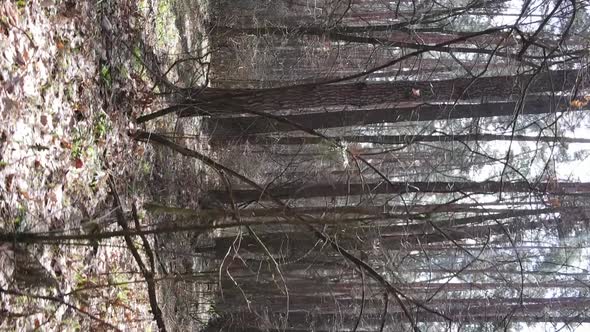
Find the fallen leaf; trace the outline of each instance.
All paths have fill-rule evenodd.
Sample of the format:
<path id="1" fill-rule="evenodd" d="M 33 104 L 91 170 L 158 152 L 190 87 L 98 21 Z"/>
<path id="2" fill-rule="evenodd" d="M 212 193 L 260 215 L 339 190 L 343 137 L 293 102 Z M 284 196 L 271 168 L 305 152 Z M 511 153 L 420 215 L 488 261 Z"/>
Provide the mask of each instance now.
<path id="1" fill-rule="evenodd" d="M 25 62 L 28 62 L 30 58 L 30 55 L 27 48 L 24 48 L 22 52 L 23 60 L 24 58 Z"/>
<path id="2" fill-rule="evenodd" d="M 19 192 L 25 199 L 30 200 L 30 196 L 28 192 L 27 191 L 23 191 L 19 190 Z"/>
<path id="3" fill-rule="evenodd" d="M 65 149 L 70 149 L 72 148 L 72 144 L 64 138 L 62 138 L 60 142 L 60 146 Z"/>
<path id="4" fill-rule="evenodd" d="M 83 161 L 79 158 L 76 158 L 74 162 L 75 169 L 76 168 L 82 168 L 84 165 Z"/>
<path id="5" fill-rule="evenodd" d="M 15 174 L 8 174 L 5 179 L 5 183 L 7 191 L 8 190 L 10 190 L 12 186 L 14 178 L 15 178 Z"/>
<path id="6" fill-rule="evenodd" d="M 145 148 L 143 146 L 139 145 L 137 146 L 136 146 L 135 150 L 135 154 L 139 157 L 143 157 L 145 153 Z"/>
<path id="7" fill-rule="evenodd" d="M 561 201 L 556 197 L 552 197 L 554 198 L 550 198 L 548 202 L 551 207 L 557 208 L 561 207 Z"/>
<path id="8" fill-rule="evenodd" d="M 47 195 L 48 198 L 51 202 L 56 203 L 57 201 L 57 196 L 55 192 L 53 191 L 49 191 Z"/>
<path id="9" fill-rule="evenodd" d="M 580 101 L 576 100 L 572 100 L 570 103 L 571 106 L 575 108 L 579 108 L 579 107 L 581 103 Z"/>
<path id="10" fill-rule="evenodd" d="M 15 55 L 15 59 L 16 63 L 22 66 L 26 65 L 26 62 L 25 57 L 23 53 L 17 49 L 16 50 Z"/>
<path id="11" fill-rule="evenodd" d="M 570 105 L 574 108 L 579 109 L 587 105 L 589 101 L 576 99 L 570 102 Z"/>
<path id="12" fill-rule="evenodd" d="M 40 6 L 45 8 L 48 7 L 52 6 L 54 5 L 54 1 L 52 0 L 43 0 L 40 2 Z"/>

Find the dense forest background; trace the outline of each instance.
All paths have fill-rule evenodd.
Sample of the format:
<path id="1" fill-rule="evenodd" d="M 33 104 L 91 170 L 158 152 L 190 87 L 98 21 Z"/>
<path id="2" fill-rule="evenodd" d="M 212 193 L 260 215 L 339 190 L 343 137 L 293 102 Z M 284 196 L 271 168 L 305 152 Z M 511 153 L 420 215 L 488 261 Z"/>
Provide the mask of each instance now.
<path id="1" fill-rule="evenodd" d="M 102 330 L 309 331 L 585 331 L 590 323 L 589 232 L 590 197 L 588 48 L 590 20 L 588 2 L 575 0 L 398 0 L 263 0 L 155 1 L 124 5 L 106 1 L 96 6 L 66 3 L 56 5 L 88 13 L 106 53 L 94 52 L 103 113 L 72 108 L 71 118 L 87 117 L 89 144 L 56 140 L 37 147 L 56 144 L 66 150 L 68 174 L 84 174 L 90 159 L 97 164 L 88 173 L 94 184 L 85 196 L 64 187 L 63 206 L 82 210 L 56 219 L 23 207 L 35 188 L 45 187 L 49 175 L 41 172 L 42 185 L 15 174 L 18 157 L 10 145 L 20 130 L 17 122 L 2 141 L 2 217 L 0 246 L 4 267 L 0 283 L 2 329 Z M 11 12 L 30 16 L 37 10 L 53 16 L 43 5 L 3 3 L 2 25 L 8 40 L 21 32 Z M 7 111 L 12 93 L 8 91 L 2 104 Z M 45 168 L 33 157 L 29 169 Z M 46 193 L 43 212 L 55 198 Z"/>

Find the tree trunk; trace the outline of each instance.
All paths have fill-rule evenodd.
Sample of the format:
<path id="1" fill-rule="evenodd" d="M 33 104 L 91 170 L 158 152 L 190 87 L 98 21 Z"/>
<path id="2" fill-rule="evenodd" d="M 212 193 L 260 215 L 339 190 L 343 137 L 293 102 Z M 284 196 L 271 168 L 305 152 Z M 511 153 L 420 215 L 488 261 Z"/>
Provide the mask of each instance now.
<path id="1" fill-rule="evenodd" d="M 332 137 L 335 139 L 350 143 L 396 144 L 409 144 L 417 142 L 449 142 L 458 141 L 462 142 L 475 141 L 511 141 L 534 142 L 561 143 L 590 143 L 590 139 L 582 138 L 559 137 L 547 136 L 502 135 L 488 134 L 466 134 L 464 135 L 404 135 L 352 136 Z M 247 135 L 232 138 L 232 143 L 237 143 L 241 144 L 246 143 L 264 145 L 294 145 L 317 144 L 325 142 L 325 138 L 309 136 L 296 136 L 274 137 Z M 213 136 L 208 143 L 213 145 L 226 142 L 228 138 L 226 137 Z"/>
<path id="2" fill-rule="evenodd" d="M 189 102 L 184 104 L 189 108 L 194 104 L 200 113 L 204 110 L 213 112 L 231 109 L 238 112 L 241 108 L 245 113 L 249 110 L 263 111 L 274 110 L 297 110 L 315 108 L 352 106 L 357 107 L 387 103 L 413 102 L 417 100 L 424 101 L 453 102 L 457 100 L 464 100 L 482 98 L 520 96 L 528 85 L 527 93 L 566 91 L 579 85 L 579 70 L 560 70 L 541 73 L 535 76 L 529 75 L 485 77 L 477 79 L 465 78 L 437 81 L 413 81 L 378 83 L 359 83 L 319 85 L 315 84 L 268 89 L 239 89 L 231 90 L 210 88 L 200 93 L 198 102 Z M 196 114 L 190 109 L 186 109 L 181 115 L 188 116 Z M 530 80 L 532 84 L 527 85 Z M 419 95 L 415 92 L 419 90 Z"/>
<path id="3" fill-rule="evenodd" d="M 226 136 L 238 136 L 274 132 L 292 131 L 298 129 L 289 123 L 295 123 L 308 129 L 321 129 L 356 126 L 385 123 L 393 123 L 409 121 L 424 121 L 501 116 L 510 116 L 514 115 L 518 106 L 516 102 L 499 102 L 495 103 L 471 104 L 440 104 L 436 105 L 430 104 L 422 104 L 411 107 L 372 109 L 287 115 L 283 117 L 288 123 L 279 122 L 259 116 L 218 118 L 209 118 L 207 127 L 213 135 Z M 537 114 L 550 113 L 565 109 L 565 103 L 546 97 L 528 101 L 519 114 Z"/>
<path id="4" fill-rule="evenodd" d="M 518 193 L 571 194 L 590 194 L 590 182 L 560 183 L 542 183 L 534 184 L 522 181 L 516 182 L 483 181 L 485 182 L 393 182 L 389 184 L 385 182 L 361 183 L 351 183 L 321 184 L 306 186 L 274 188 L 267 189 L 264 195 L 257 190 L 247 189 L 236 189 L 231 192 L 235 202 L 259 201 L 259 199 L 268 200 L 267 194 L 276 198 L 290 198 L 288 199 L 323 197 L 351 196 L 356 195 L 394 194 L 413 193 L 449 193 L 464 192 L 482 194 L 491 194 L 503 192 Z M 226 203 L 230 202 L 230 198 L 225 190 L 211 190 L 208 194 L 214 199 Z"/>

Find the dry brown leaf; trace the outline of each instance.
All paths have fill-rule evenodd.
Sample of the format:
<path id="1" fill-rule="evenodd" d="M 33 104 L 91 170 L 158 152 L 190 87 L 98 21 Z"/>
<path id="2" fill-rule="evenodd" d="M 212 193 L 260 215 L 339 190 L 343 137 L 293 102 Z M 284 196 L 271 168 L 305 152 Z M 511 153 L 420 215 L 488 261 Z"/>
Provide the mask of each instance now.
<path id="1" fill-rule="evenodd" d="M 48 7 L 52 6 L 54 5 L 54 1 L 52 0 L 42 0 L 39 4 L 40 6 L 45 8 Z"/>
<path id="2" fill-rule="evenodd" d="M 137 145 L 135 149 L 135 154 L 139 157 L 143 157 L 145 153 L 145 148 L 141 145 Z"/>
<path id="3" fill-rule="evenodd" d="M 54 191 L 53 192 L 52 190 L 47 193 L 47 197 L 51 202 L 56 203 L 57 201 L 57 197 Z"/>
<path id="4" fill-rule="evenodd" d="M 553 197 L 549 199 L 548 202 L 551 207 L 557 208 L 561 207 L 561 203 L 560 199 L 556 197 Z"/>
<path id="5" fill-rule="evenodd" d="M 70 149 L 72 148 L 72 144 L 67 140 L 68 139 L 62 138 L 60 142 L 60 146 L 65 149 Z"/>
<path id="6" fill-rule="evenodd" d="M 23 48 L 22 52 L 22 56 L 26 64 L 30 59 L 30 57 L 28 49 L 26 47 L 24 48 Z"/>
<path id="7" fill-rule="evenodd" d="M 15 56 L 15 61 L 18 65 L 22 66 L 26 65 L 26 60 L 25 62 L 24 58 L 21 53 L 18 49 L 16 49 Z"/>
<path id="8" fill-rule="evenodd" d="M 587 105 L 588 103 L 589 102 L 584 99 L 580 100 L 581 99 L 575 99 L 570 102 L 571 107 L 578 109 L 579 109 Z"/>
<path id="9" fill-rule="evenodd" d="M 14 182 L 15 174 L 8 174 L 5 179 L 5 181 L 6 189 L 10 191 L 13 183 Z"/>
<path id="10" fill-rule="evenodd" d="M 28 200 L 32 199 L 31 198 L 28 192 L 26 191 L 19 190 L 20 195 L 24 198 Z"/>
<path id="11" fill-rule="evenodd" d="M 76 158 L 74 161 L 74 167 L 80 169 L 78 168 L 82 168 L 84 165 L 83 161 L 79 158 Z"/>

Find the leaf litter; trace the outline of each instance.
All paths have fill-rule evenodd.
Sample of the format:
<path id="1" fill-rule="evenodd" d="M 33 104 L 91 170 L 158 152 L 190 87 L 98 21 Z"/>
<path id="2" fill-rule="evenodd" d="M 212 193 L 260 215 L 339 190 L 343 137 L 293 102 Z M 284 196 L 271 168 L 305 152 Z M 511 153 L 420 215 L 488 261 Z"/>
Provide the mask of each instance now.
<path id="1" fill-rule="evenodd" d="M 144 150 L 126 136 L 131 116 L 138 112 L 135 101 L 146 97 L 138 91 L 145 91 L 148 84 L 138 75 L 125 46 L 133 45 L 142 17 L 132 1 L 84 1 L 32 0 L 28 1 L 0 1 L 0 228 L 2 232 L 51 232 L 57 234 L 77 234 L 90 231 L 89 224 L 100 223 L 99 227 L 116 227 L 113 223 L 112 202 L 107 181 L 109 175 L 120 180 L 121 191 L 126 193 L 125 180 L 137 164 L 132 152 Z M 0 243 L 0 288 L 21 293 L 9 295 L 5 292 L 0 294 L 0 327 L 12 330 L 29 330 L 38 329 L 51 331 L 104 329 L 100 321 L 108 322 L 121 330 L 145 330 L 154 327 L 147 303 L 144 286 L 123 240 L 103 241 L 96 249 L 84 242 L 77 245 L 44 245 L 16 246 L 10 243 Z M 36 278 L 28 281 L 26 270 Z"/>

